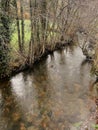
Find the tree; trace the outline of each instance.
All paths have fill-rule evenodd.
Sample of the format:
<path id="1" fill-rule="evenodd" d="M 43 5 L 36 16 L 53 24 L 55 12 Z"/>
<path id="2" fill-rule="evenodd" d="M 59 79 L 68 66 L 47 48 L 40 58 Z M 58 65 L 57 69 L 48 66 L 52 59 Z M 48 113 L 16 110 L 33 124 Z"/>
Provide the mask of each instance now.
<path id="1" fill-rule="evenodd" d="M 18 37 L 18 40 L 19 52 L 22 53 L 22 46 L 21 41 L 21 37 L 20 24 L 19 19 L 18 10 L 17 1 L 15 0 L 14 1 L 15 10 L 16 14 L 15 12 L 16 18 L 17 27 L 17 31 L 18 35 L 17 33 Z"/>
<path id="2" fill-rule="evenodd" d="M 24 15 L 23 4 L 23 0 L 20 0 L 20 6 L 21 18 L 21 33 L 22 37 L 21 40 L 22 52 L 23 54 L 24 48 L 24 41 L 25 43 L 24 38 Z"/>
<path id="3" fill-rule="evenodd" d="M 9 15 L 10 9 L 10 0 L 1 0 L 0 3 L 1 7 L 0 5 L 0 78 L 4 77 L 6 73 L 7 75 L 8 73 L 8 69 L 10 57 L 9 59 L 9 48 L 10 44 L 8 43 L 10 43 L 11 35 L 10 27 L 11 23 L 11 19 Z"/>

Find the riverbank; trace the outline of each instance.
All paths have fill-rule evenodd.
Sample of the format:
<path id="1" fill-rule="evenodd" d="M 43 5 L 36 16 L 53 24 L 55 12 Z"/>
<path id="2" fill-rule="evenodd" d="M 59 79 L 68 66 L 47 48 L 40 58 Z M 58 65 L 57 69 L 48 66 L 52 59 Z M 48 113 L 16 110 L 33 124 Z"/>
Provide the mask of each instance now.
<path id="1" fill-rule="evenodd" d="M 44 53 L 43 53 L 40 55 L 38 55 L 34 57 L 34 61 L 33 64 L 31 64 L 29 65 L 27 56 L 24 60 L 26 62 L 22 63 L 20 62 L 21 58 L 20 56 L 19 59 L 18 58 L 15 64 L 14 61 L 10 67 L 10 71 L 9 75 L 7 75 L 5 74 L 1 79 L 0 77 L 0 81 L 9 80 L 11 76 L 17 75 L 16 74 L 26 70 L 28 69 L 32 69 L 34 67 L 32 66 L 40 62 L 40 60 L 44 60 L 42 59 L 48 56 L 48 55 L 53 53 L 54 51 L 63 49 L 65 47 L 70 46 L 74 46 L 73 42 L 68 43 L 70 42 L 66 42 L 60 43 L 62 42 L 57 42 L 55 45 L 55 47 L 51 49 L 51 47 L 47 46 L 47 48 L 45 48 Z"/>

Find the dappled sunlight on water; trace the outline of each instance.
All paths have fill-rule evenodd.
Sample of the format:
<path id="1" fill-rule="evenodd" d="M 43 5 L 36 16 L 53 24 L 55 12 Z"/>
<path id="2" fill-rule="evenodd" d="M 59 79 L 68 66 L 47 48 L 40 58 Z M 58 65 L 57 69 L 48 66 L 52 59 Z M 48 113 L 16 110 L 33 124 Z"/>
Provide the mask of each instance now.
<path id="1" fill-rule="evenodd" d="M 42 60 L 39 64 L 34 65 L 34 66 L 33 70 L 31 70 L 18 74 L 12 78 L 9 82 L 1 84 L 0 85 L 1 89 L 0 90 L 0 130 L 81 130 L 80 125 L 82 126 L 84 122 L 89 119 L 92 115 L 92 113 L 96 111 L 96 106 L 94 101 L 91 97 L 89 86 L 93 83 L 95 79 L 91 76 L 90 71 L 91 67 L 90 63 L 86 62 L 84 57 L 81 52 L 80 48 L 74 47 L 69 47 L 71 48 L 66 48 L 62 50 L 54 52 L 53 54 L 48 56 Z M 91 123 L 95 123 L 95 119 L 92 119 Z"/>

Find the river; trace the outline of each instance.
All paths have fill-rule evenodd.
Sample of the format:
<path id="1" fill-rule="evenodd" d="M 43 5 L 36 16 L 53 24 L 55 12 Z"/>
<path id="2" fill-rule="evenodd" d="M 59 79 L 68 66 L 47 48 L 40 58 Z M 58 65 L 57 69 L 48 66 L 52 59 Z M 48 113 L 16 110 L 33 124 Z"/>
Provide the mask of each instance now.
<path id="1" fill-rule="evenodd" d="M 51 55 L 49 55 L 38 63 L 34 65 L 33 69 L 28 71 L 22 72 L 12 77 L 10 81 L 6 81 L 0 84 L 0 130 L 87 130 L 85 127 L 87 126 L 90 130 L 94 130 L 94 125 L 96 121 L 93 117 L 96 110 L 96 106 L 92 95 L 90 91 L 90 87 L 96 78 L 90 74 L 91 64 L 85 61 L 85 57 L 82 53 L 80 48 L 76 47 L 67 47 L 60 51 L 56 51 Z"/>

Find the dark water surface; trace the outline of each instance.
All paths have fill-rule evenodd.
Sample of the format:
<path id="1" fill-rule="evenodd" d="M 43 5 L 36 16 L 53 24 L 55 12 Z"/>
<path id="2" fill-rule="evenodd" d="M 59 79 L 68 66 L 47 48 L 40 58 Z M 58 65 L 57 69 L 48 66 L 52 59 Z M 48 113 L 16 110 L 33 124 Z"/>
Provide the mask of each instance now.
<path id="1" fill-rule="evenodd" d="M 0 84 L 0 130 L 82 130 L 79 125 L 85 125 L 83 123 L 90 119 L 92 114 L 96 110 L 94 101 L 91 97 L 90 93 L 89 86 L 93 83 L 94 79 L 90 74 L 91 65 L 83 60 L 85 60 L 85 58 L 80 49 L 75 47 L 70 47 L 72 48 L 65 48 L 65 49 L 61 51 L 57 51 L 52 55 L 50 55 L 46 58 L 42 60 L 39 64 L 35 65 L 33 70 L 17 74 L 16 76 L 12 77 L 12 78 L 9 82 L 5 82 Z M 91 122 L 94 123 L 94 120 Z"/>

